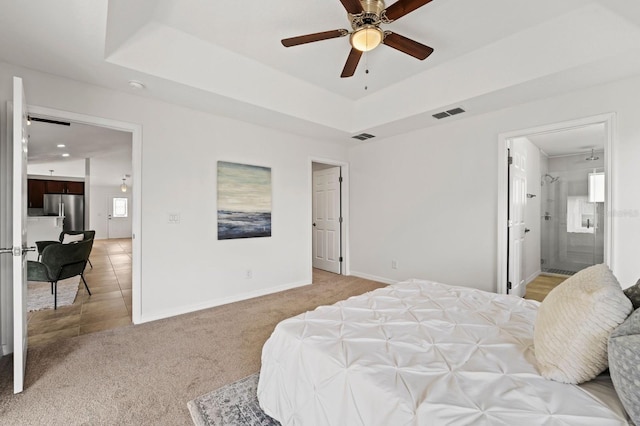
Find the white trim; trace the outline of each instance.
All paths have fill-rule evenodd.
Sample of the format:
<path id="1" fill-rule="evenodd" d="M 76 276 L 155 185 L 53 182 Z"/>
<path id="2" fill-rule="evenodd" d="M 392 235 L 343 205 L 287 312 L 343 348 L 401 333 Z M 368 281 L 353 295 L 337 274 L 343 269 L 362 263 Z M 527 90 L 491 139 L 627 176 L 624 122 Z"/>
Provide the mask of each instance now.
<path id="1" fill-rule="evenodd" d="M 606 204 L 607 210 L 605 214 L 604 245 L 604 261 L 611 269 L 615 271 L 612 239 L 615 219 L 611 213 L 613 208 L 612 189 L 614 189 L 612 167 L 617 135 L 615 113 L 606 113 L 593 116 L 504 133 L 498 134 L 498 177 L 497 244 L 497 293 L 507 294 L 507 264 L 508 260 L 507 253 L 508 244 L 507 237 L 508 181 L 507 158 L 507 147 L 510 139 L 560 131 L 572 129 L 594 124 L 605 124 L 605 139 L 604 154 L 605 158 Z"/>
<path id="2" fill-rule="evenodd" d="M 399 281 L 390 279 L 369 274 L 357 271 L 352 271 L 350 275 L 365 279 L 371 280 L 390 285 L 396 284 L 397 283 L 401 281 Z"/>
<path id="3" fill-rule="evenodd" d="M 341 167 L 342 185 L 342 192 L 341 201 L 343 222 L 342 225 L 342 236 L 341 240 L 342 245 L 343 267 L 341 271 L 342 275 L 350 275 L 350 244 L 349 246 L 350 214 L 349 204 L 350 196 L 349 190 L 350 184 L 349 163 L 343 161 L 311 156 L 309 159 L 309 177 L 308 190 L 311 195 L 308 207 L 307 217 L 310 221 L 313 216 L 312 206 L 313 188 L 313 163 L 318 163 Z M 312 248 L 311 243 L 307 246 L 308 254 L 307 259 L 312 260 Z M 312 234 L 313 230 L 309 226 L 309 241 L 312 242 Z M 313 268 L 312 262 L 310 266 L 312 274 Z"/>
<path id="4" fill-rule="evenodd" d="M 0 149 L 0 215 L 3 219 L 0 223 L 0 247 L 12 247 L 12 205 L 12 167 L 13 161 L 11 145 L 12 139 L 10 122 L 11 118 L 12 101 L 6 101 L 6 133 L 4 138 L 0 135 L 1 144 Z M 6 255 L 0 255 L 0 328 L 0 337 L 3 356 L 13 352 L 13 307 L 12 256 Z"/>
<path id="5" fill-rule="evenodd" d="M 539 276 L 542 274 L 541 269 L 538 269 L 528 277 L 525 281 L 525 289 L 527 285 L 534 280 Z"/>
<path id="6" fill-rule="evenodd" d="M 228 297 L 220 298 L 208 301 L 204 303 L 199 303 L 187 306 L 183 306 L 177 309 L 166 310 L 155 314 L 145 315 L 141 319 L 144 323 L 172 317 L 179 315 L 190 313 L 219 306 L 251 299 L 296 288 L 304 286 L 310 285 L 309 281 L 299 281 L 296 282 L 269 288 L 244 293 Z"/>
<path id="7" fill-rule="evenodd" d="M 141 216 L 142 206 L 142 126 L 138 124 L 120 121 L 50 108 L 28 105 L 29 113 L 64 119 L 73 122 L 118 130 L 132 133 L 132 170 L 136 183 L 133 188 L 132 219 L 132 323 L 137 324 L 142 323 L 142 309 L 141 305 L 142 281 L 141 272 L 142 242 Z"/>

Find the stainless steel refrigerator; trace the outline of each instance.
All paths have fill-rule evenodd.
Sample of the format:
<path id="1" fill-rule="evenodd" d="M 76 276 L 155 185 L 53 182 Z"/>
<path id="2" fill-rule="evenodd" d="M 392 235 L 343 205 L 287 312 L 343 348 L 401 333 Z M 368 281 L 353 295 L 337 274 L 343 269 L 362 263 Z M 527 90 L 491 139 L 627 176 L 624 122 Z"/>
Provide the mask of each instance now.
<path id="1" fill-rule="evenodd" d="M 44 215 L 64 216 L 63 227 L 63 231 L 77 231 L 84 230 L 84 195 L 62 194 L 44 194 Z"/>

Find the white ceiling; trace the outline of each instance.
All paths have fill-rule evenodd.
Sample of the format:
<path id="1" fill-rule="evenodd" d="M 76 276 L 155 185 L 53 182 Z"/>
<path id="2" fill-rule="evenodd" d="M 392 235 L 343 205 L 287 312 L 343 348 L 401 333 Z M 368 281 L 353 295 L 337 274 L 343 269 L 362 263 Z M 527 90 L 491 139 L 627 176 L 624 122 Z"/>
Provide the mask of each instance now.
<path id="1" fill-rule="evenodd" d="M 91 181 L 92 185 L 119 186 L 122 182 L 122 178 L 126 175 L 132 175 L 132 137 L 131 133 L 100 127 L 71 122 L 69 126 L 41 122 L 32 120 L 28 128 L 29 135 L 28 156 L 28 170 L 30 175 L 41 175 L 61 177 L 84 177 L 86 173 L 85 164 L 85 158 L 91 158 L 90 167 Z M 132 179 L 128 178 L 127 183 L 132 185 Z M 62 154 L 70 154 L 64 158 Z M 58 147 L 59 143 L 66 146 Z M 40 118 L 53 118 L 40 116 Z"/>
<path id="2" fill-rule="evenodd" d="M 28 162 L 33 163 L 61 162 L 96 157 L 118 152 L 126 152 L 131 153 L 132 147 L 132 140 L 131 133 L 100 127 L 76 123 L 69 123 L 69 126 L 33 121 L 28 127 L 29 137 L 29 143 Z M 65 153 L 70 155 L 67 157 L 61 157 Z M 66 147 L 58 147 L 59 143 Z"/>
<path id="3" fill-rule="evenodd" d="M 603 152 L 606 137 L 604 124 L 600 123 L 585 126 L 540 134 L 527 136 L 530 141 L 544 152 L 548 157 L 555 157 L 583 153 L 586 155 L 590 154 L 592 149 L 596 152 Z"/>
<path id="4" fill-rule="evenodd" d="M 467 116 L 630 76 L 640 74 L 640 3 L 636 0 L 436 0 L 385 27 L 435 48 L 435 53 L 422 62 L 382 45 L 364 56 L 354 77 L 342 80 L 339 76 L 349 50 L 347 37 L 287 48 L 279 44 L 282 38 L 340 28 L 348 28 L 346 13 L 338 0 L 282 0 L 267 2 L 180 0 L 29 0 L 3 0 L 0 21 L 0 60 L 120 91 L 133 91 L 126 83 L 132 79 L 143 81 L 148 88 L 134 93 L 288 131 L 350 144 L 358 143 L 349 137 L 363 131 L 382 137 L 441 123 L 431 117 L 432 113 L 463 105 Z"/>

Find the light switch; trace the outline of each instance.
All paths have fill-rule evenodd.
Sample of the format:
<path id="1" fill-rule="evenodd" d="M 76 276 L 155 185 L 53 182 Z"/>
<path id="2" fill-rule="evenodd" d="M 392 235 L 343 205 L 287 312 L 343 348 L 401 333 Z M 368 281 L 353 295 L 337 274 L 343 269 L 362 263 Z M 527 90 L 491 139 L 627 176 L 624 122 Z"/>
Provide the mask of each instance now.
<path id="1" fill-rule="evenodd" d="M 171 224 L 176 224 L 180 223 L 180 214 L 178 213 L 169 213 L 168 216 L 168 222 Z"/>

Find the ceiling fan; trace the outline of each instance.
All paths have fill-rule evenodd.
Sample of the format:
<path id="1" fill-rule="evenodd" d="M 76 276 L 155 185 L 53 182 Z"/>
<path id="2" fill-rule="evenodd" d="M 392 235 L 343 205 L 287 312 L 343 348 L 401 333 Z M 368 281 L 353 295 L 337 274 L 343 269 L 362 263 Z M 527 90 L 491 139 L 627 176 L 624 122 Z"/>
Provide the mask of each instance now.
<path id="1" fill-rule="evenodd" d="M 398 0 L 387 9 L 383 0 L 340 0 L 347 12 L 353 31 L 342 29 L 304 35 L 281 40 L 283 46 L 288 47 L 350 35 L 350 43 L 352 47 L 341 75 L 343 78 L 353 76 L 363 52 L 371 50 L 382 44 L 386 45 L 421 60 L 425 59 L 433 52 L 432 48 L 390 31 L 385 31 L 380 28 L 380 24 L 388 24 L 425 5 L 433 0 Z"/>

